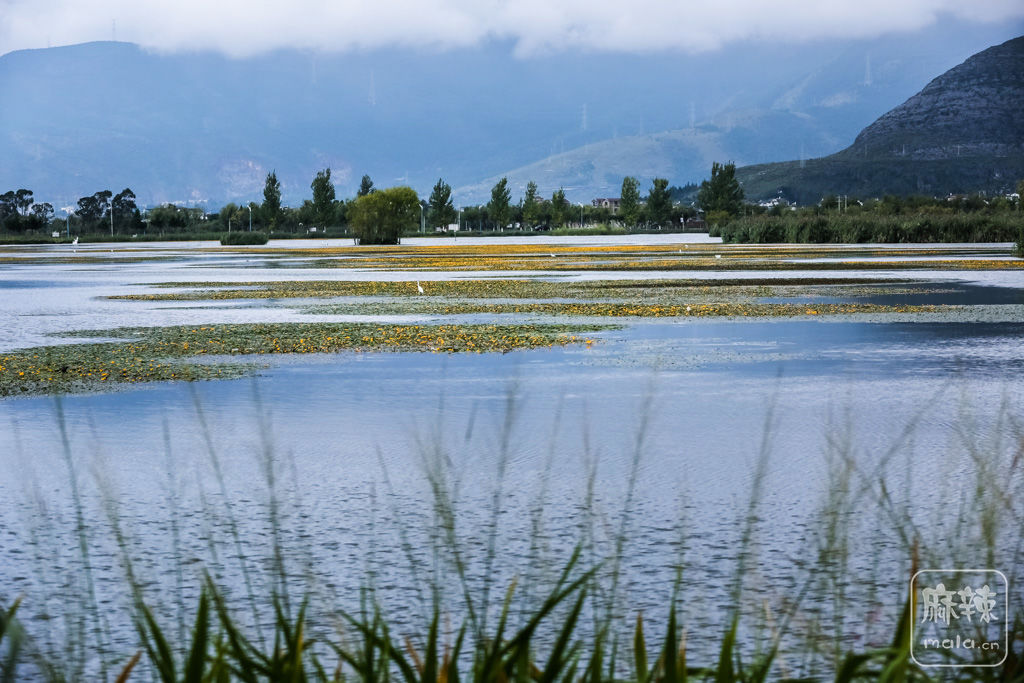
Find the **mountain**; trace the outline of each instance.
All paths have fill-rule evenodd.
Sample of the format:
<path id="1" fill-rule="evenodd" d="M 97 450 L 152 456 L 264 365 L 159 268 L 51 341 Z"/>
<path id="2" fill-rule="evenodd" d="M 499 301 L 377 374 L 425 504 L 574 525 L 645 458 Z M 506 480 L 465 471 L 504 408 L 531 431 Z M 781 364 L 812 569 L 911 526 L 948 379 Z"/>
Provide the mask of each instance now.
<path id="1" fill-rule="evenodd" d="M 459 198 L 475 203 L 488 201 L 490 188 L 504 175 L 515 190 L 533 179 L 545 196 L 562 186 L 573 201 L 586 201 L 595 196 L 618 196 L 624 175 L 635 175 L 646 188 L 653 177 L 665 177 L 678 186 L 706 179 L 713 162 L 730 160 L 743 165 L 826 156 L 841 150 L 868 124 L 918 91 L 928 80 L 995 42 L 991 29 L 959 25 L 939 25 L 924 32 L 894 39 L 892 35 L 838 46 L 806 61 L 801 69 L 786 79 L 774 78 L 770 66 L 745 75 L 745 87 L 714 109 L 705 106 L 704 114 L 692 117 L 688 126 L 646 135 L 624 135 L 571 149 L 516 168 L 511 167 L 456 190 Z M 998 35 L 999 42 L 1014 33 Z M 1023 28 L 1015 25 L 1001 30 Z"/>
<path id="2" fill-rule="evenodd" d="M 574 202 L 617 191 L 623 175 L 667 175 L 676 185 L 703 178 L 714 159 L 752 163 L 833 153 L 872 119 L 910 96 L 924 81 L 920 73 L 938 74 L 1008 31 L 1008 27 L 944 22 L 918 32 L 874 39 L 782 45 L 758 41 L 707 54 L 657 53 L 630 55 L 577 51 L 517 58 L 510 44 L 498 42 L 444 51 L 395 49 L 326 54 L 291 49 L 239 60 L 208 52 L 158 54 L 130 44 L 107 42 L 13 52 L 0 57 L 0 191 L 24 187 L 34 190 L 37 200 L 64 207 L 97 190 L 131 187 L 145 206 L 171 201 L 218 208 L 224 201 L 260 200 L 265 174 L 276 170 L 285 202 L 294 205 L 311 196 L 310 183 L 316 171 L 330 165 L 340 198 L 352 196 L 365 172 L 381 187 L 404 182 L 425 196 L 439 176 L 451 184 L 460 205 L 487 200 L 491 183 L 510 169 L 526 169 L 519 177 L 550 167 L 541 188 L 548 193 L 564 184 Z"/>
<path id="3" fill-rule="evenodd" d="M 815 125 L 814 121 L 789 112 L 766 110 L 747 110 L 717 116 L 713 122 L 647 135 L 635 135 L 601 141 L 570 150 L 456 189 L 460 198 L 470 203 L 484 203 L 490 198 L 490 189 L 503 176 L 508 178 L 513 197 L 522 196 L 529 181 L 537 182 L 541 195 L 548 196 L 561 187 L 572 201 L 588 201 L 594 197 L 618 197 L 624 176 L 629 175 L 639 177 L 645 189 L 653 177 L 663 177 L 681 183 L 696 180 L 707 174 L 713 162 L 728 159 L 771 159 L 780 156 L 780 145 L 789 150 L 791 144 L 768 133 L 775 130 L 799 131 L 808 146 L 830 145 L 831 134 Z"/>
<path id="4" fill-rule="evenodd" d="M 781 194 L 803 203 L 816 201 L 826 194 L 866 196 L 921 193 L 939 195 L 979 191 L 1008 192 L 1024 174 L 1024 35 L 980 52 L 931 81 L 925 88 L 863 129 L 849 147 L 824 158 L 740 168 L 737 173 L 749 197 L 759 198 Z"/>

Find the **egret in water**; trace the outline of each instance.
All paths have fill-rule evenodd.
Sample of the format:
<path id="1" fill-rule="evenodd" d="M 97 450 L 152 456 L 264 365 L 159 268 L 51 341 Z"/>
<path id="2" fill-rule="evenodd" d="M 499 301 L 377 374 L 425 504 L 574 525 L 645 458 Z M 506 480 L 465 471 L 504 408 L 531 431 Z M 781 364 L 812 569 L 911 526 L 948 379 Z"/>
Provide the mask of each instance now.
<path id="1" fill-rule="evenodd" d="M 721 255 L 720 254 L 716 254 L 715 257 L 716 259 L 720 259 L 721 257 Z"/>
<path id="2" fill-rule="evenodd" d="M 418 293 L 420 294 L 424 294 L 424 290 L 419 281 L 417 281 L 417 285 Z"/>
<path id="3" fill-rule="evenodd" d="M 79 237 L 77 236 L 73 239 L 72 243 L 73 245 L 77 245 L 79 241 Z"/>

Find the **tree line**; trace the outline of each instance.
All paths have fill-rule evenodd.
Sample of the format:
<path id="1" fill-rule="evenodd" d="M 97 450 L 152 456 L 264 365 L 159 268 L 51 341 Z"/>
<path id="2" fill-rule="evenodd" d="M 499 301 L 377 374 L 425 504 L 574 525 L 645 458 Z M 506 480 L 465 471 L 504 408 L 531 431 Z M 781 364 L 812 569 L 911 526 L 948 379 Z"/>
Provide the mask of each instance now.
<path id="1" fill-rule="evenodd" d="M 627 229 L 662 229 L 698 216 L 696 207 L 674 202 L 667 178 L 656 178 L 642 198 L 638 179 L 629 175 L 623 179 L 618 210 L 569 202 L 562 187 L 547 197 L 540 194 L 537 184 L 530 180 L 522 197 L 514 203 L 506 176 L 493 186 L 488 203 L 455 209 L 451 186 L 440 177 L 425 201 L 411 187 L 376 188 L 368 175 L 364 175 L 354 199 L 337 199 L 329 167 L 316 173 L 311 183 L 312 198 L 293 208 L 282 205 L 280 181 L 273 170 L 265 178 L 262 202 L 229 203 L 213 214 L 200 208 L 166 204 L 143 211 L 137 206 L 135 193 L 128 187 L 116 194 L 105 189 L 79 199 L 76 207 L 66 209 L 64 217 L 57 216 L 50 203 L 34 203 L 32 191 L 23 188 L 0 195 L 0 230 L 11 234 L 50 230 L 75 234 L 208 234 L 246 230 L 281 235 L 331 231 L 349 233 L 365 241 L 396 242 L 403 231 L 444 229 L 456 224 L 476 231 L 543 230 L 576 225 L 615 224 Z M 697 204 L 736 214 L 743 195 L 733 175 L 733 164 L 715 165 Z M 714 198 L 731 193 L 733 205 Z"/>

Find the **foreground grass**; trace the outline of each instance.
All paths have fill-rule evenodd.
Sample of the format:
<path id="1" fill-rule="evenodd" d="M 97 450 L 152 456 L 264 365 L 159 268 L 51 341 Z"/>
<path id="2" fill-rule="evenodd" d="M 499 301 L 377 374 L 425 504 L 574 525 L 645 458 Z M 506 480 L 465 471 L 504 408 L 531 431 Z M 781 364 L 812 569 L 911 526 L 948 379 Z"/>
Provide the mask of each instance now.
<path id="1" fill-rule="evenodd" d="M 125 339 L 129 341 L 70 344 L 29 349 L 0 355 L 0 396 L 98 390 L 109 385 L 174 380 L 234 378 L 253 370 L 253 365 L 221 360 L 226 356 L 343 352 L 414 351 L 442 353 L 497 352 L 593 343 L 585 334 L 601 329 L 594 326 L 562 325 L 382 325 L 364 324 L 282 323 L 131 328 L 81 332 L 72 336 Z M 202 357 L 215 357 L 213 362 L 188 362 Z"/>
<path id="2" fill-rule="evenodd" d="M 414 547 L 405 525 L 397 530 L 402 546 L 363 569 L 365 590 L 358 601 L 334 602 L 298 571 L 301 562 L 282 540 L 300 530 L 280 526 L 291 506 L 302 512 L 302 492 L 293 498 L 279 491 L 277 478 L 287 467 L 265 443 L 253 464 L 264 471 L 269 502 L 259 546 L 268 558 L 232 557 L 231 538 L 239 536 L 234 502 L 227 496 L 202 513 L 218 522 L 222 534 L 198 580 L 187 607 L 147 582 L 147 572 L 157 571 L 134 546 L 112 499 L 105 506 L 125 574 L 123 583 L 105 586 L 128 597 L 123 602 L 82 589 L 61 603 L 66 613 L 33 620 L 31 598 L 9 602 L 0 585 L 0 680 L 96 681 L 179 683 L 285 681 L 416 683 L 638 683 L 813 681 L 902 683 L 940 681 L 1019 683 L 1024 680 L 1024 620 L 1019 599 L 1011 596 L 1010 652 L 979 655 L 986 668 L 924 668 L 911 659 L 910 626 L 923 608 L 906 593 L 906 578 L 950 555 L 963 561 L 1020 544 L 1021 447 L 1012 444 L 994 453 L 980 446 L 964 484 L 989 493 L 943 513 L 952 535 L 934 538 L 886 488 L 875 466 L 858 462 L 858 454 L 837 435 L 830 447 L 826 498 L 811 512 L 796 568 L 802 574 L 795 591 L 756 582 L 756 563 L 784 561 L 776 555 L 755 555 L 768 505 L 761 487 L 768 459 L 765 453 L 755 461 L 749 503 L 737 510 L 738 549 L 734 557 L 691 559 L 734 567 L 722 580 L 733 597 L 717 605 L 717 627 L 692 630 L 679 613 L 710 608 L 708 586 L 686 581 L 680 556 L 675 581 L 667 581 L 657 614 L 641 613 L 627 600 L 639 597 L 618 585 L 622 562 L 644 566 L 643 519 L 630 520 L 636 471 L 645 465 L 638 453 L 625 480 L 622 519 L 601 519 L 589 505 L 578 509 L 585 537 L 611 525 L 608 538 L 586 538 L 558 555 L 549 578 L 534 569 L 551 558 L 532 546 L 528 559 L 509 557 L 497 543 L 499 523 L 517 528 L 521 520 L 505 518 L 501 472 L 494 481 L 493 526 L 467 525 L 457 498 L 458 478 L 443 447 L 424 463 L 433 496 L 421 521 L 433 532 Z M 871 547 L 887 537 L 903 539 L 901 572 L 888 578 L 877 596 L 857 590 L 863 570 L 853 558 L 863 542 Z M 373 572 L 382 571 L 384 584 L 394 581 L 394 568 L 408 562 L 414 583 L 397 606 L 379 598 Z M 888 608 L 880 637 L 861 638 L 865 609 L 880 602 Z M 84 572 L 98 559 L 89 554 L 98 524 L 76 526 Z M 210 572 L 233 560 L 241 568 L 234 592 L 219 585 Z M 70 642 L 47 643 L 37 635 L 53 617 L 67 619 L 74 628 L 57 632 Z M 853 512 L 879 517 L 879 527 L 866 539 Z M 808 597 L 826 595 L 837 612 L 816 616 Z M 110 623 L 131 624 L 137 637 L 111 640 Z M 266 572 L 273 576 L 264 592 L 254 591 L 248 575 Z M 510 583 L 495 577 L 504 561 L 520 562 Z M 545 529 L 543 506 L 524 524 L 538 533 Z M 221 477 L 215 440 L 206 435 L 210 459 Z M 306 586 L 299 595 L 289 597 L 289 578 Z M 333 558 L 341 566 L 354 565 L 352 556 Z M 198 432 L 207 429 L 198 403 Z M 945 664 L 968 663 L 948 653 Z M 439 573 L 416 574 L 434 564 Z M 76 460 L 65 440 L 68 464 Z M 753 624 L 761 613 L 768 627 Z M 494 448 L 508 450 L 507 438 Z M 180 503 L 171 489 L 168 502 Z"/>

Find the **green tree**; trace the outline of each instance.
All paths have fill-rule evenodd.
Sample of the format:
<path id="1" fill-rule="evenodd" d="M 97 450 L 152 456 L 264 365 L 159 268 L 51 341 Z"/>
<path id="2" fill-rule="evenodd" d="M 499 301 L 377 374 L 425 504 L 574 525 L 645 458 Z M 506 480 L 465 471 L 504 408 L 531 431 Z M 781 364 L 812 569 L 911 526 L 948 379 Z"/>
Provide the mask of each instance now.
<path id="1" fill-rule="evenodd" d="M 0 223 L 5 222 L 17 214 L 16 194 L 12 191 L 8 191 L 1 195 L 0 196 Z"/>
<path id="2" fill-rule="evenodd" d="M 671 221 L 672 205 L 670 194 L 668 190 L 668 180 L 663 178 L 655 178 L 649 191 L 648 195 L 646 208 L 648 220 L 659 227 L 663 227 Z"/>
<path id="3" fill-rule="evenodd" d="M 504 177 L 496 183 L 491 192 L 491 199 L 487 206 L 487 211 L 491 220 L 498 228 L 503 230 L 510 220 L 511 212 L 510 204 L 511 196 L 508 186 L 508 182 L 507 177 Z"/>
<path id="4" fill-rule="evenodd" d="M 54 217 L 54 209 L 51 203 L 46 202 L 42 203 L 37 203 L 32 205 L 31 210 L 32 216 L 42 225 L 48 224 Z"/>
<path id="5" fill-rule="evenodd" d="M 134 231 L 138 217 L 138 211 L 136 203 L 136 196 L 130 188 L 126 188 L 112 198 L 110 209 L 113 215 L 115 226 L 119 231 L 126 232 Z"/>
<path id="6" fill-rule="evenodd" d="M 419 199 L 415 191 L 408 187 L 400 186 L 374 192 L 359 197 L 348 205 L 348 217 L 349 225 L 355 237 L 363 244 L 398 244 L 403 231 L 414 227 L 418 224 L 419 210 Z"/>
<path id="7" fill-rule="evenodd" d="M 439 178 L 430 195 L 427 213 L 428 224 L 433 227 L 445 227 L 455 222 L 457 218 L 457 213 L 451 200 L 451 187 L 440 178 Z"/>
<path id="8" fill-rule="evenodd" d="M 18 212 L 22 215 L 28 215 L 30 208 L 33 203 L 33 191 L 26 189 L 18 189 L 15 194 L 15 201 Z"/>
<path id="9" fill-rule="evenodd" d="M 80 218 L 88 227 L 93 228 L 105 216 L 110 199 L 113 193 L 108 190 L 104 190 L 87 197 L 83 197 L 78 200 L 78 208 L 77 213 Z"/>
<path id="10" fill-rule="evenodd" d="M 566 224 L 569 209 L 569 205 L 564 192 L 564 188 L 561 188 L 553 193 L 551 201 L 551 223 L 552 227 L 560 227 Z"/>
<path id="11" fill-rule="evenodd" d="M 317 172 L 311 184 L 313 195 L 313 211 L 314 219 L 321 227 L 326 228 L 334 216 L 335 189 L 331 181 L 331 169 L 327 168 Z"/>
<path id="12" fill-rule="evenodd" d="M 533 181 L 529 181 L 527 185 L 522 204 L 522 210 L 523 222 L 526 227 L 531 229 L 540 224 L 542 215 L 542 207 L 537 195 L 537 184 Z"/>
<path id="13" fill-rule="evenodd" d="M 742 211 L 742 206 L 744 195 L 743 191 L 735 177 L 735 164 L 731 162 L 723 165 L 715 161 L 712 167 L 710 180 L 703 181 L 697 197 L 697 201 L 701 208 L 707 213 L 714 211 L 726 212 L 731 216 L 739 215 Z"/>
<path id="14" fill-rule="evenodd" d="M 369 175 L 364 175 L 361 180 L 360 187 L 357 193 L 357 197 L 361 197 L 366 196 L 375 192 L 374 185 Z"/>
<path id="15" fill-rule="evenodd" d="M 275 230 L 280 219 L 281 205 L 281 186 L 276 175 L 276 171 L 271 171 L 266 177 L 264 192 L 264 201 L 261 208 L 261 213 L 266 225 L 269 230 Z"/>
<path id="16" fill-rule="evenodd" d="M 640 216 L 640 208 L 639 181 L 634 177 L 628 176 L 623 179 L 621 190 L 619 214 L 627 228 L 633 228 L 638 224 Z"/>

